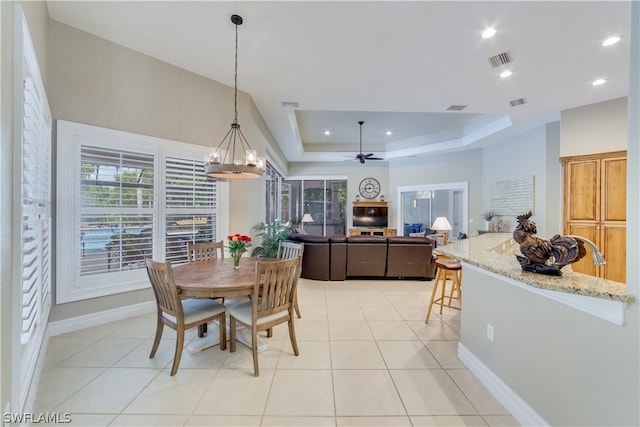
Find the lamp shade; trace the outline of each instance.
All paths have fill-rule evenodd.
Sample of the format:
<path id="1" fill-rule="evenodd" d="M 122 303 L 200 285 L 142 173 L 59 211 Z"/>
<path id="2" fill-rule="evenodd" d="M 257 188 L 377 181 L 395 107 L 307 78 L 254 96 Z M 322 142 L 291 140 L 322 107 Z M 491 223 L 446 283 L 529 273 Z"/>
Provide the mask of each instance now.
<path id="1" fill-rule="evenodd" d="M 440 231 L 447 231 L 452 230 L 452 227 L 448 221 L 446 217 L 437 217 L 431 227 L 433 230 Z"/>
<path id="2" fill-rule="evenodd" d="M 303 223 L 312 222 L 315 220 L 312 217 L 309 213 L 305 213 L 302 218 L 301 221 Z"/>

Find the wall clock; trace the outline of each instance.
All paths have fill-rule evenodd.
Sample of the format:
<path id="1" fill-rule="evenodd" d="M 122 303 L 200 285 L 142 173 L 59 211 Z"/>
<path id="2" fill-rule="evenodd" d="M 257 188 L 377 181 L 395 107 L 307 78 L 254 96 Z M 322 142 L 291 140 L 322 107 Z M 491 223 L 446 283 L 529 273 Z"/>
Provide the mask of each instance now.
<path id="1" fill-rule="evenodd" d="M 374 178 L 369 177 L 362 180 L 359 186 L 359 191 L 362 196 L 366 199 L 373 199 L 379 195 L 380 191 L 380 185 L 378 181 Z"/>

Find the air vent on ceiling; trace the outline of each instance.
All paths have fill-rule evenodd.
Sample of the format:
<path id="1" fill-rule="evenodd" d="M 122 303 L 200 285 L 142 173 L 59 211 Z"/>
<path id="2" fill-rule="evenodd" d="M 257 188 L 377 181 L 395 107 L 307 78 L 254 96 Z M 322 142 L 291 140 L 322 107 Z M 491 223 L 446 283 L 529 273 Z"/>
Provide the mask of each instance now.
<path id="1" fill-rule="evenodd" d="M 446 111 L 460 111 L 464 110 L 467 106 L 465 105 L 451 105 L 446 108 Z"/>
<path id="2" fill-rule="evenodd" d="M 488 59 L 492 67 L 495 68 L 513 62 L 513 58 L 511 53 L 510 51 L 506 51 L 506 52 L 501 53 L 489 58 Z"/>
<path id="3" fill-rule="evenodd" d="M 525 104 L 527 102 L 525 98 L 521 98 L 517 99 L 509 101 L 509 104 L 513 107 Z"/>

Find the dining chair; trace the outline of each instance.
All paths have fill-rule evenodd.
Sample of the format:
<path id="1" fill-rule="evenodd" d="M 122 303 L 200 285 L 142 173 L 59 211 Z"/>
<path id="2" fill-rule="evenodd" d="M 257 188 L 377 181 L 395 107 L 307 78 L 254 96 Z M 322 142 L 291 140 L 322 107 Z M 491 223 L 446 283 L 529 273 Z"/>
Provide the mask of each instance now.
<path id="1" fill-rule="evenodd" d="M 209 321 L 219 320 L 220 329 L 220 350 L 226 350 L 226 309 L 224 305 L 210 299 L 196 299 L 196 298 L 181 300 L 174 280 L 172 267 L 170 262 L 164 263 L 146 259 L 146 269 L 156 298 L 157 308 L 157 324 L 155 338 L 149 358 L 153 358 L 158 348 L 165 325 L 177 331 L 176 344 L 171 376 L 175 375 L 178 369 L 183 349 L 185 331 L 198 326 L 200 336 L 205 326 Z"/>
<path id="2" fill-rule="evenodd" d="M 303 256 L 304 248 L 304 243 L 299 243 L 288 241 L 280 241 L 279 244 L 277 256 L 278 259 L 290 259 Z M 301 315 L 298 303 L 297 294 L 297 290 L 294 296 L 294 307 L 297 317 L 301 319 Z"/>
<path id="3" fill-rule="evenodd" d="M 294 298 L 300 272 L 301 262 L 301 257 L 292 259 L 276 261 L 257 261 L 255 269 L 255 279 L 252 300 L 229 307 L 230 329 L 230 352 L 236 352 L 236 323 L 240 323 L 251 331 L 251 344 L 253 355 L 254 375 L 259 376 L 257 341 L 257 335 L 259 331 L 267 330 L 279 324 L 287 322 L 291 344 L 295 355 L 299 355 L 294 326 Z"/>
<path id="4" fill-rule="evenodd" d="M 209 261 L 217 259 L 224 259 L 224 241 L 216 242 L 200 242 L 196 243 L 192 242 L 187 242 L 187 250 L 188 262 L 203 261 Z M 220 252 L 218 255 L 218 248 Z"/>

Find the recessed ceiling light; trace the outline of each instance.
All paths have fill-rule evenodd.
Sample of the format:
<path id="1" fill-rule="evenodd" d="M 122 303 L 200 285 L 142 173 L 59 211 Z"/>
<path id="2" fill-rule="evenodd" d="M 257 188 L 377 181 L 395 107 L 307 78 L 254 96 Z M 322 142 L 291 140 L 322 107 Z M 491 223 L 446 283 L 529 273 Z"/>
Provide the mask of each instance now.
<path id="1" fill-rule="evenodd" d="M 482 38 L 485 39 L 493 37 L 496 33 L 496 31 L 493 27 L 489 27 L 482 32 Z"/>
<path id="2" fill-rule="evenodd" d="M 592 82 L 593 87 L 594 86 L 598 86 L 603 84 L 607 82 L 606 81 L 605 79 L 598 79 Z"/>
<path id="3" fill-rule="evenodd" d="M 325 136 L 331 135 L 331 131 L 327 130 L 325 130 L 324 133 Z"/>
<path id="4" fill-rule="evenodd" d="M 602 44 L 602 46 L 610 46 L 620 41 L 620 37 L 614 36 L 606 39 Z"/>
<path id="5" fill-rule="evenodd" d="M 512 71 L 508 70 L 504 70 L 500 75 L 501 78 L 506 78 L 512 75 Z"/>
<path id="6" fill-rule="evenodd" d="M 390 131 L 386 131 L 386 135 L 388 136 L 392 135 L 392 132 Z"/>

